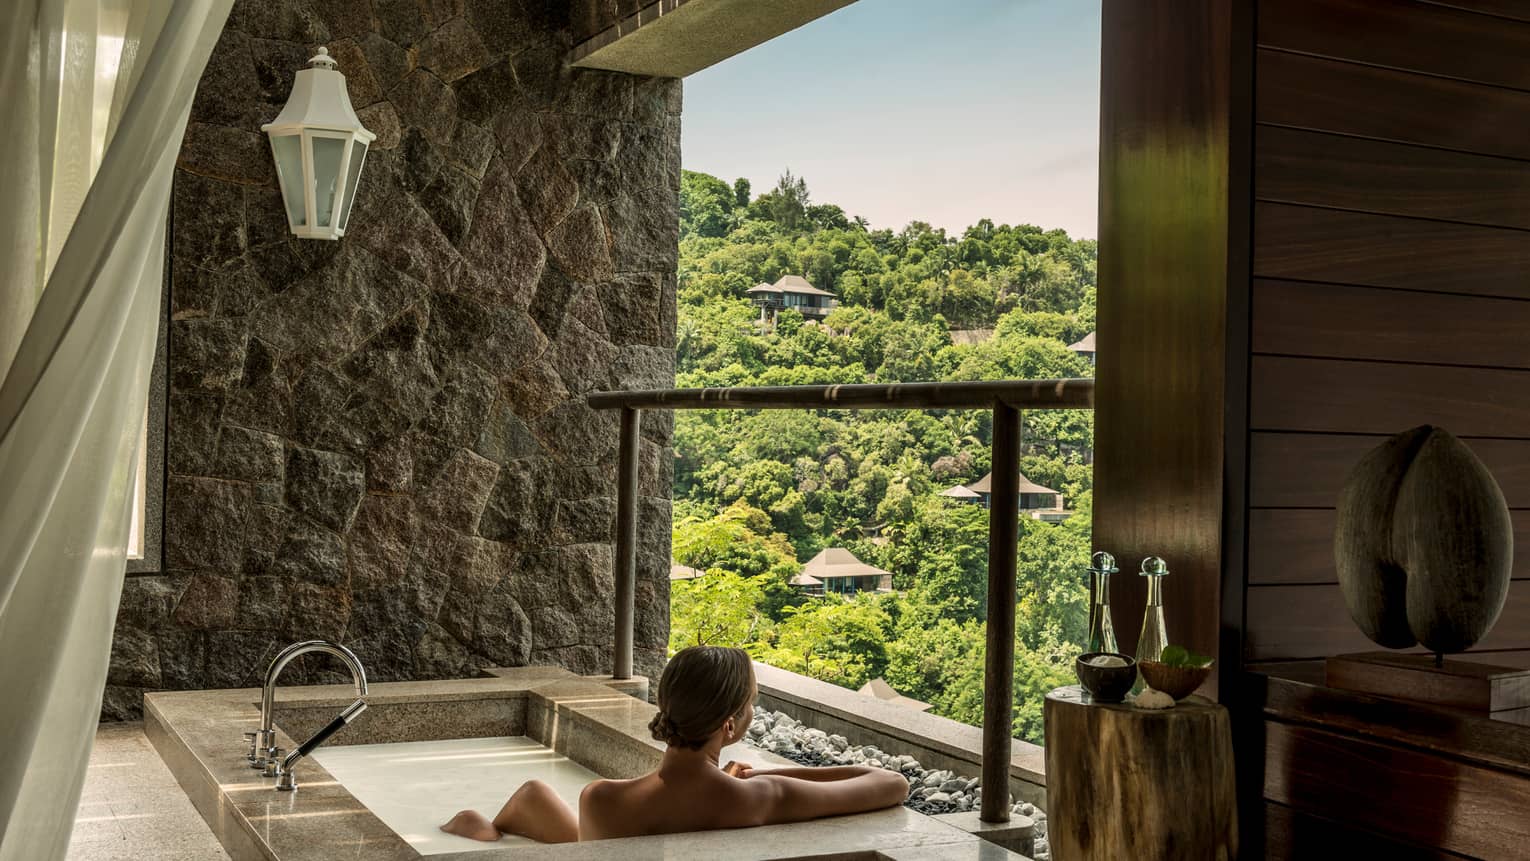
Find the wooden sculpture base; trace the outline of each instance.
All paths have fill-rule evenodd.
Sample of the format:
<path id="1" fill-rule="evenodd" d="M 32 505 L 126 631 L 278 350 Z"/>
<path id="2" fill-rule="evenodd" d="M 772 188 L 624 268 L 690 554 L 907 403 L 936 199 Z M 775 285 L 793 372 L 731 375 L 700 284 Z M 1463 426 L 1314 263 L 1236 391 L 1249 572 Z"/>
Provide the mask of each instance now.
<path id="1" fill-rule="evenodd" d="M 1530 707 L 1530 670 L 1506 667 L 1447 657 L 1438 668 L 1433 655 L 1386 652 L 1369 652 L 1329 657 L 1326 662 L 1326 684 L 1331 687 L 1481 712 L 1493 712 Z"/>
<path id="2" fill-rule="evenodd" d="M 1070 861 L 1177 858 L 1215 860 L 1236 858 L 1238 845 L 1234 767 L 1229 715 L 1226 708 L 1194 695 L 1170 709 L 1152 712 L 1127 705 L 1094 704 L 1077 685 L 1049 692 L 1044 705 L 1048 832 L 1054 858 Z"/>

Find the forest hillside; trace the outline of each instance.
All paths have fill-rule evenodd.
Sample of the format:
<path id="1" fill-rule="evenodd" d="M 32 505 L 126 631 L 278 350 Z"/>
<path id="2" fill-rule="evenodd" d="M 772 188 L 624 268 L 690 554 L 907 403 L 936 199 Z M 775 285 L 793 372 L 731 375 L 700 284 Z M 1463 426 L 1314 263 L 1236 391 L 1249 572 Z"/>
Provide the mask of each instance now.
<path id="1" fill-rule="evenodd" d="M 941 490 L 979 480 L 989 470 L 990 414 L 985 411 L 773 411 L 677 411 L 673 559 L 705 574 L 672 583 L 672 650 L 699 642 L 742 646 L 767 663 L 852 688 L 881 676 L 902 694 L 931 703 L 933 712 L 973 724 L 981 722 L 987 515 L 983 507 L 941 496 Z M 678 384 L 683 387 L 1092 377 L 1092 361 L 1068 347 L 1094 330 L 1096 243 L 1053 230 L 980 221 L 956 237 L 922 222 L 876 231 L 837 205 L 812 203 L 806 181 L 786 173 L 770 191 L 753 196 L 748 183 L 687 171 L 683 175 L 678 300 Z M 1068 519 L 1056 524 L 1021 517 L 1015 735 L 1040 742 L 1042 693 L 1071 680 L 1071 664 L 1086 633 L 1093 414 L 1085 410 L 1025 413 L 1022 470 L 1029 480 L 1059 492 Z M 838 546 L 892 575 L 894 592 L 810 597 L 788 582 L 816 552 Z M 819 322 L 788 308 L 765 320 L 745 291 L 793 274 L 836 296 L 838 305 Z"/>

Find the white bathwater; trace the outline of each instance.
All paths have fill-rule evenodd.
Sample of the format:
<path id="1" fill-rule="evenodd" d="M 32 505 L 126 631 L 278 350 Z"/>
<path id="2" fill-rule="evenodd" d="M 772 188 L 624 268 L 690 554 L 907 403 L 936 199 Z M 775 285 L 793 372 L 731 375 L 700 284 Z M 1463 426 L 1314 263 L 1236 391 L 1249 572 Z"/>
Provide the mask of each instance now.
<path id="1" fill-rule="evenodd" d="M 486 843 L 443 833 L 438 827 L 461 809 L 475 809 L 492 819 L 512 793 L 524 782 L 535 778 L 545 782 L 576 811 L 581 789 L 600 776 L 526 736 L 325 747 L 315 751 L 312 757 L 365 806 L 422 855 L 486 849 L 516 844 L 534 844 L 527 838 L 505 834 L 498 843 Z"/>

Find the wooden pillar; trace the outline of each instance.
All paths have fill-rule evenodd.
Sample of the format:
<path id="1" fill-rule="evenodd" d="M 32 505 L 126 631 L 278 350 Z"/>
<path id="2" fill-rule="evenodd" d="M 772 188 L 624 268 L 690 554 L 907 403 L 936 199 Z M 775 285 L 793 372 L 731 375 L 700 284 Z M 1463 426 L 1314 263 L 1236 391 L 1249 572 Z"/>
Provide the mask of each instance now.
<path id="1" fill-rule="evenodd" d="M 1102 27 L 1099 265 L 1093 548 L 1115 553 L 1122 569 L 1110 592 L 1115 625 L 1123 651 L 1134 650 L 1147 592 L 1137 566 L 1145 555 L 1162 556 L 1172 572 L 1162 583 L 1169 640 L 1217 658 L 1222 677 L 1239 672 L 1241 658 L 1247 367 L 1253 30 L 1251 5 L 1213 0 L 1104 0 Z"/>
<path id="2" fill-rule="evenodd" d="M 995 405 L 993 417 L 992 478 L 989 517 L 989 544 L 981 787 L 985 788 L 981 800 L 980 819 L 986 822 L 1007 822 L 1010 817 L 1008 794 L 1013 728 L 1013 686 L 1015 651 L 1017 548 L 1018 544 L 1020 413 L 1016 408 L 1000 401 Z"/>
<path id="3" fill-rule="evenodd" d="M 632 678 L 634 633 L 639 454 L 641 411 L 630 407 L 623 407 L 620 416 L 614 582 L 615 618 L 613 661 L 613 678 L 618 679 Z"/>

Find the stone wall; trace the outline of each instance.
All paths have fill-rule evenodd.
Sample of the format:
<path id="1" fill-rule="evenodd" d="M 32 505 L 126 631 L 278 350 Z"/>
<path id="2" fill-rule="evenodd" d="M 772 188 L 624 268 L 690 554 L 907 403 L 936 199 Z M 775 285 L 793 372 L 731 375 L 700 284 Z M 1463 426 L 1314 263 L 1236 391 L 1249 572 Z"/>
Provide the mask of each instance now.
<path id="1" fill-rule="evenodd" d="M 345 641 L 377 680 L 466 676 L 482 665 L 559 664 L 581 673 L 610 672 L 616 416 L 584 405 L 589 391 L 673 385 L 679 162 L 680 81 L 568 68 L 568 4 L 550 0 L 238 0 L 199 89 L 177 171 L 173 206 L 164 571 L 127 579 L 103 714 L 131 718 L 144 690 L 251 686 L 280 646 L 312 636 Z M 335 242 L 296 239 L 287 230 L 268 145 L 259 128 L 285 103 L 293 77 L 320 43 L 338 60 L 361 119 L 378 137 L 367 160 L 347 237 Z M 652 415 L 644 423 L 637 628 L 638 670 L 656 671 L 667 639 L 672 422 Z M 330 666 L 318 660 L 293 674 L 298 681 L 334 678 Z"/>

